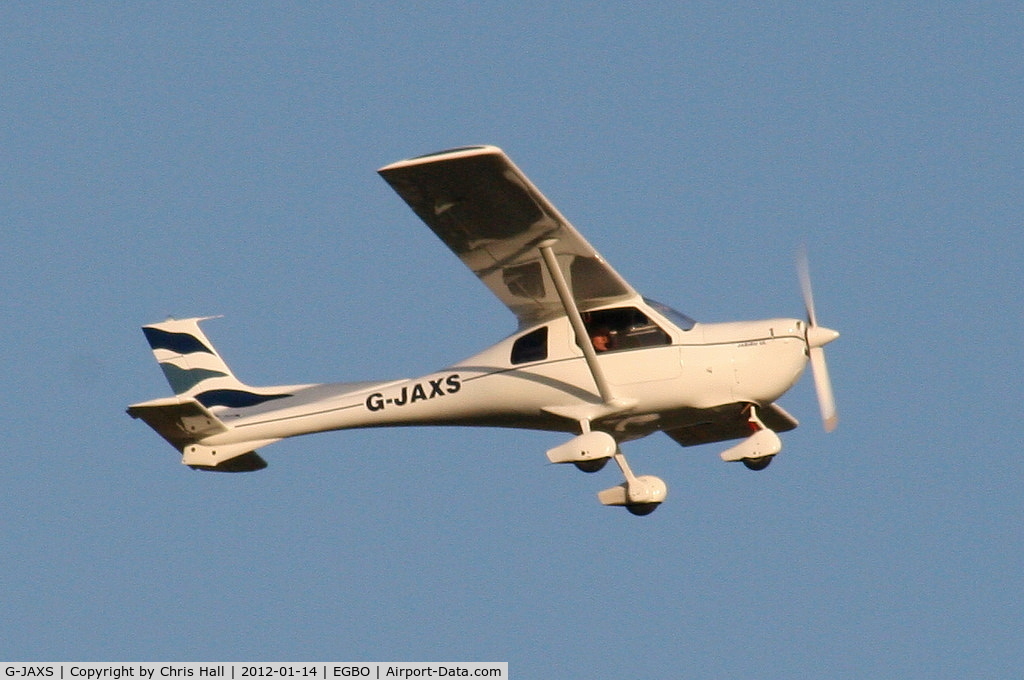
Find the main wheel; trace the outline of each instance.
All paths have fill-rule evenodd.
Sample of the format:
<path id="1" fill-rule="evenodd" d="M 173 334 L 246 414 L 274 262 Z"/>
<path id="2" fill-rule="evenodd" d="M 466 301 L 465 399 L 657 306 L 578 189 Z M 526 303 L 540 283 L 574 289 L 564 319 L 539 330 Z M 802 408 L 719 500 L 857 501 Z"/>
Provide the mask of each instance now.
<path id="1" fill-rule="evenodd" d="M 574 464 L 578 469 L 586 473 L 592 473 L 597 472 L 603 469 L 609 460 L 608 458 L 602 458 L 598 459 L 594 459 L 585 461 L 576 461 Z"/>
<path id="2" fill-rule="evenodd" d="M 625 506 L 630 513 L 637 516 L 645 516 L 650 514 L 656 510 L 660 503 L 637 503 L 635 504 L 629 504 Z"/>
<path id="3" fill-rule="evenodd" d="M 774 456 L 765 456 L 760 458 L 743 458 L 742 461 L 745 466 L 750 470 L 759 471 L 765 469 L 771 463 Z"/>

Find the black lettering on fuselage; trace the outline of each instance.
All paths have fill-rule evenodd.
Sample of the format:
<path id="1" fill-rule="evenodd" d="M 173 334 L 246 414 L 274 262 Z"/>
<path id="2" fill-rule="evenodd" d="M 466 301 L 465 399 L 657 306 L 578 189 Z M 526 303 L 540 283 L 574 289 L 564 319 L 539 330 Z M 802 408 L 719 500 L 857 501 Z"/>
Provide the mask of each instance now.
<path id="1" fill-rule="evenodd" d="M 366 409 L 372 412 L 377 412 L 383 410 L 389 406 L 403 406 L 420 401 L 424 401 L 457 393 L 462 387 L 460 374 L 450 374 L 437 379 L 429 379 L 425 382 L 418 382 L 410 386 L 406 385 L 395 393 L 387 394 L 380 392 L 376 392 L 369 395 L 364 402 Z"/>
<path id="2" fill-rule="evenodd" d="M 443 396 L 442 384 L 444 380 L 442 377 L 438 379 L 429 381 L 431 391 L 429 397 L 429 398 L 433 398 L 437 396 Z"/>
<path id="3" fill-rule="evenodd" d="M 374 412 L 381 410 L 385 407 L 382 393 L 373 393 L 366 398 L 365 405 L 369 411 Z"/>

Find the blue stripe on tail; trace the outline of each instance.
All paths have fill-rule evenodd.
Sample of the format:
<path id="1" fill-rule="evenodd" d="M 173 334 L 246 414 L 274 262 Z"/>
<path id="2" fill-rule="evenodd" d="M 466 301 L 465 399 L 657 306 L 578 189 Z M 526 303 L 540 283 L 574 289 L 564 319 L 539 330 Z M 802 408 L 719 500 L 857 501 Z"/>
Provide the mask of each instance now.
<path id="1" fill-rule="evenodd" d="M 193 397 L 205 407 L 222 406 L 233 408 L 243 408 L 258 405 L 266 402 L 291 396 L 290 394 L 282 394 L 262 395 L 247 391 L 231 389 L 214 389 L 197 394 Z"/>
<path id="2" fill-rule="evenodd" d="M 214 354 L 212 350 L 191 334 L 172 332 L 152 327 L 143 327 L 143 331 L 152 349 L 164 349 L 184 355 L 199 352 Z"/>

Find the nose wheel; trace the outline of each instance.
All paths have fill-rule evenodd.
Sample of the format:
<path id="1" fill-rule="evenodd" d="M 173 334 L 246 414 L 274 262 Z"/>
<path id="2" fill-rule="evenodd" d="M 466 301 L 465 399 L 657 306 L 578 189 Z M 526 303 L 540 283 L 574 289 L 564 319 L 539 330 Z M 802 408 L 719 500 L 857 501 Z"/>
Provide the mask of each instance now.
<path id="1" fill-rule="evenodd" d="M 760 471 L 766 469 L 775 456 L 765 456 L 760 458 L 746 458 L 742 459 L 742 462 L 747 469 L 755 471 Z"/>

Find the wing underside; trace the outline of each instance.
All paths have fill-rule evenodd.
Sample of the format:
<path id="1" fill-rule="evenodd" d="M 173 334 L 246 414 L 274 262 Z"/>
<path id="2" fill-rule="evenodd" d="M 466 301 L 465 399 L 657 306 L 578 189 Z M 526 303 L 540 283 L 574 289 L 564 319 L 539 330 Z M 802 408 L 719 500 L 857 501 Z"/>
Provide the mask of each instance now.
<path id="1" fill-rule="evenodd" d="M 570 224 L 500 149 L 491 145 L 456 149 L 393 163 L 378 172 L 433 231 L 525 325 L 562 315 L 564 311 L 538 250 L 538 243 L 555 238 L 554 252 L 571 285 L 578 306 L 583 310 L 636 297 L 637 293 Z"/>
<path id="2" fill-rule="evenodd" d="M 690 446 L 744 438 L 750 436 L 749 417 L 747 413 L 748 404 L 737 403 L 706 410 L 707 419 L 694 424 L 664 431 L 681 446 Z M 780 406 L 774 403 L 758 408 L 758 415 L 766 427 L 776 432 L 786 432 L 798 427 L 798 421 Z"/>

